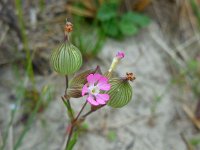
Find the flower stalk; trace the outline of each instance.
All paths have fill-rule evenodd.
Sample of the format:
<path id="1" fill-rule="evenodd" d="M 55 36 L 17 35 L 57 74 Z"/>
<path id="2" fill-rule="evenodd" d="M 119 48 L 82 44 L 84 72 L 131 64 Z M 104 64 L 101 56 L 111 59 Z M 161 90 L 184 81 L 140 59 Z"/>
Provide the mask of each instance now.
<path id="1" fill-rule="evenodd" d="M 135 77 L 133 73 L 126 73 L 126 77 L 119 78 L 113 78 L 112 75 L 113 72 L 121 60 L 125 56 L 124 52 L 118 52 L 114 58 L 110 67 L 106 73 L 101 73 L 99 65 L 95 70 L 93 69 L 87 70 L 79 74 L 74 76 L 70 81 L 68 76 L 77 72 L 80 68 L 82 64 L 82 56 L 78 48 L 71 44 L 69 39 L 70 35 L 73 30 L 73 24 L 67 21 L 64 28 L 64 40 L 58 48 L 53 50 L 50 59 L 50 63 L 53 70 L 60 74 L 65 76 L 65 87 L 64 96 L 61 97 L 62 100 L 67 109 L 68 114 L 70 121 L 70 125 L 68 129 L 68 135 L 67 139 L 63 145 L 65 146 L 65 150 L 72 150 L 73 147 L 77 140 L 77 136 L 79 133 L 79 128 L 81 128 L 81 124 L 89 115 L 106 106 L 109 106 L 115 108 L 119 108 L 124 106 L 129 103 L 132 97 L 132 88 L 129 82 L 135 80 Z M 76 98 L 83 97 L 86 96 L 86 100 L 77 114 L 78 115 L 74 115 L 74 110 L 71 105 L 71 101 L 70 98 Z M 87 104 L 91 105 L 91 109 L 83 115 L 82 114 Z"/>

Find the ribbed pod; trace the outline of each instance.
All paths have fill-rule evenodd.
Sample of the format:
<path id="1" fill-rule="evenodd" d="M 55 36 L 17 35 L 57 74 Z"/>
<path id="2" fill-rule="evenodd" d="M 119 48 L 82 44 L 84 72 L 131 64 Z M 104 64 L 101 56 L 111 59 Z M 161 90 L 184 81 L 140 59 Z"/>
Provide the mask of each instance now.
<path id="1" fill-rule="evenodd" d="M 50 58 L 50 63 L 53 70 L 61 74 L 65 75 L 72 74 L 79 70 L 82 64 L 82 57 L 81 53 L 78 48 L 71 44 L 72 43 L 64 42 L 58 48 L 54 50 L 53 51 Z"/>
<path id="2" fill-rule="evenodd" d="M 108 92 L 109 96 L 110 94 L 110 99 L 107 104 L 107 105 L 112 107 L 115 108 L 120 108 L 124 106 L 129 103 L 129 102 L 132 98 L 132 88 L 128 81 L 126 80 L 121 79 L 117 78 L 114 78 L 109 81 L 110 85 L 111 83 L 111 88 Z"/>

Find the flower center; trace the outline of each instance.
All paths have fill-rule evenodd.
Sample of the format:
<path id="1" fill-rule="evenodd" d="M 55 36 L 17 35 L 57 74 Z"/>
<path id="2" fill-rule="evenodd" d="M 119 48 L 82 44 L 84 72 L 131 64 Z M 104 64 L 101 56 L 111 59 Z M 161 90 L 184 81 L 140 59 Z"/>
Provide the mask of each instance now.
<path id="1" fill-rule="evenodd" d="M 94 95 L 95 95 L 99 94 L 100 90 L 98 86 L 90 86 L 89 89 L 90 93 Z"/>

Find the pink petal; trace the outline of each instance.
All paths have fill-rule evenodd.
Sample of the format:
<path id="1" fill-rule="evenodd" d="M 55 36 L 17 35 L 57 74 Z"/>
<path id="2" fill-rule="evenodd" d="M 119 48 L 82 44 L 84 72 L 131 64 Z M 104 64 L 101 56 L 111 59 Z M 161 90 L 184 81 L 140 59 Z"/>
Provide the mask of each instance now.
<path id="1" fill-rule="evenodd" d="M 97 85 L 100 89 L 101 90 L 105 90 L 106 91 L 110 90 L 110 84 L 108 83 L 98 83 Z"/>
<path id="2" fill-rule="evenodd" d="M 97 85 L 98 85 L 98 87 L 102 90 L 107 90 L 105 91 L 110 90 L 110 84 L 108 82 L 108 78 L 104 77 L 101 77 Z"/>
<path id="3" fill-rule="evenodd" d="M 103 76 L 99 79 L 99 83 L 107 83 L 108 82 L 108 78 L 107 78 Z"/>
<path id="4" fill-rule="evenodd" d="M 84 96 L 88 91 L 88 89 L 87 84 L 85 84 L 82 89 L 82 96 Z"/>
<path id="5" fill-rule="evenodd" d="M 101 99 L 105 101 L 108 101 L 110 97 L 108 94 L 99 94 L 95 97 L 98 99 Z"/>
<path id="6" fill-rule="evenodd" d="M 87 81 L 91 84 L 93 84 L 98 81 L 101 77 L 101 75 L 99 74 L 91 74 L 87 76 Z"/>
<path id="7" fill-rule="evenodd" d="M 107 83 L 105 84 L 98 84 L 99 89 L 101 90 L 105 90 L 106 91 L 110 90 L 111 85 Z"/>
<path id="8" fill-rule="evenodd" d="M 90 104 L 96 106 L 100 104 L 96 101 L 95 101 L 93 96 L 91 95 L 89 95 L 87 99 L 87 100 Z"/>
<path id="9" fill-rule="evenodd" d="M 106 104 L 105 100 L 104 99 L 100 99 L 102 98 L 97 96 L 96 99 L 96 101 L 100 104 Z"/>
<path id="10" fill-rule="evenodd" d="M 116 56 L 116 57 L 120 59 L 124 58 L 125 54 L 123 53 L 125 52 L 119 51 Z"/>

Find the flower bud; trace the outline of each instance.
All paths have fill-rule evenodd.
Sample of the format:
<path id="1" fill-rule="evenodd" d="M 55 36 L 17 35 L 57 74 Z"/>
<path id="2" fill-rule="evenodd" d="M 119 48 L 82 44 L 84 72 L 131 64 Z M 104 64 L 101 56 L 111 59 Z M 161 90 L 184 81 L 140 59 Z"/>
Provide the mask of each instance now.
<path id="1" fill-rule="evenodd" d="M 109 82 L 111 85 L 111 89 L 106 93 L 110 95 L 110 99 L 107 104 L 107 105 L 112 107 L 115 108 L 120 108 L 124 106 L 129 103 L 132 98 L 132 88 L 127 79 L 119 78 L 112 78 Z"/>
<path id="2" fill-rule="evenodd" d="M 50 63 L 53 70 L 63 75 L 67 75 L 72 74 L 79 70 L 82 64 L 82 57 L 81 53 L 77 47 L 76 47 L 72 44 L 67 41 L 66 41 L 62 43 L 57 49 L 53 50 L 50 59 Z"/>
<path id="3" fill-rule="evenodd" d="M 104 75 L 108 77 L 109 79 L 112 75 L 113 70 L 114 71 L 116 67 L 119 63 L 121 60 L 122 59 L 123 59 L 125 55 L 124 52 L 120 51 L 119 51 L 113 59 L 112 63 L 109 69 Z"/>

